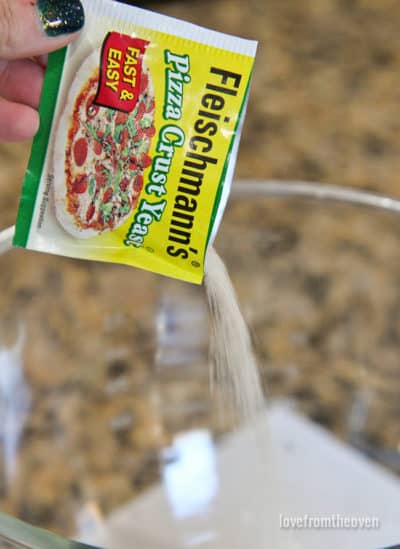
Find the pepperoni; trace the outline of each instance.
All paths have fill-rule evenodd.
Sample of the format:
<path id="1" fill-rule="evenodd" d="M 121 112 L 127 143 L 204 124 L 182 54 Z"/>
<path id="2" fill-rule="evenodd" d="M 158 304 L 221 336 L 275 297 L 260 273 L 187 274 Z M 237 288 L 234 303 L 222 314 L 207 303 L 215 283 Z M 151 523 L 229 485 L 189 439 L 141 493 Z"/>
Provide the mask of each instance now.
<path id="1" fill-rule="evenodd" d="M 88 180 L 87 176 L 83 175 L 79 175 L 75 180 L 72 185 L 72 191 L 77 194 L 81 194 L 86 192 L 87 190 L 88 184 Z"/>
<path id="2" fill-rule="evenodd" d="M 128 117 L 128 115 L 127 114 L 122 112 L 118 112 L 115 119 L 115 124 L 126 124 Z"/>
<path id="3" fill-rule="evenodd" d="M 135 157 L 131 157 L 129 161 L 129 169 L 133 171 L 136 171 L 139 167 L 137 163 L 137 159 Z"/>
<path id="4" fill-rule="evenodd" d="M 95 207 L 94 203 L 91 203 L 88 208 L 86 215 L 86 221 L 89 222 L 93 217 L 95 213 Z"/>
<path id="5" fill-rule="evenodd" d="M 73 152 L 75 162 L 78 167 L 82 166 L 85 162 L 87 157 L 88 151 L 88 146 L 87 142 L 85 138 L 79 138 L 74 145 Z"/>
<path id="6" fill-rule="evenodd" d="M 123 179 L 122 179 L 119 185 L 120 189 L 125 192 L 127 189 L 129 185 L 129 180 L 125 178 Z"/>
<path id="7" fill-rule="evenodd" d="M 139 105 L 138 110 L 137 118 L 141 118 L 145 112 L 146 110 L 146 105 L 142 100 Z"/>
<path id="8" fill-rule="evenodd" d="M 110 188 L 108 188 L 105 192 L 103 196 L 103 202 L 105 203 L 109 202 L 112 198 L 113 196 L 113 190 Z"/>
<path id="9" fill-rule="evenodd" d="M 121 149 L 125 149 L 128 143 L 129 138 L 129 134 L 127 129 L 125 127 L 121 133 Z"/>
<path id="10" fill-rule="evenodd" d="M 94 146 L 94 150 L 95 154 L 100 155 L 102 152 L 102 146 L 101 142 L 97 141 L 95 141 Z"/>
<path id="11" fill-rule="evenodd" d="M 149 127 L 151 128 L 147 128 L 143 130 L 144 135 L 149 138 L 152 138 L 155 134 L 156 131 L 154 126 Z"/>
<path id="12" fill-rule="evenodd" d="M 143 168 L 146 168 L 150 166 L 152 162 L 152 160 L 150 156 L 146 154 L 143 154 L 142 159 L 141 157 L 140 163 Z"/>

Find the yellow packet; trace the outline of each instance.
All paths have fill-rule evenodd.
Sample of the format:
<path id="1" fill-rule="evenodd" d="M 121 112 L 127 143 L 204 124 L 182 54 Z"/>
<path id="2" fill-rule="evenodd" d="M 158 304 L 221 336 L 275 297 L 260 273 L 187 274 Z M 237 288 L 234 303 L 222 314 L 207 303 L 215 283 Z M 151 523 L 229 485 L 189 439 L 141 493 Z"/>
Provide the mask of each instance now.
<path id="1" fill-rule="evenodd" d="M 107 0 L 85 0 L 86 26 L 78 40 L 66 48 L 50 55 L 40 107 L 41 125 L 33 143 L 19 208 L 14 245 L 45 252 L 80 258 L 129 264 L 194 283 L 202 283 L 205 252 L 215 236 L 228 198 L 247 99 L 257 43 L 230 36 L 145 10 Z"/>

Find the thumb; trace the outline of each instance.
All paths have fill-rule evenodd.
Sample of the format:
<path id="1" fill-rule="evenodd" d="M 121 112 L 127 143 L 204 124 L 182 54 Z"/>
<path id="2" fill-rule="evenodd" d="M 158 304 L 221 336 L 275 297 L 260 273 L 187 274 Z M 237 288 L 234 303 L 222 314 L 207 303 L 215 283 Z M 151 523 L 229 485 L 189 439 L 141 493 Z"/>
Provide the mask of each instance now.
<path id="1" fill-rule="evenodd" d="M 41 55 L 64 46 L 74 38 L 73 33 L 81 29 L 84 23 L 84 11 L 80 0 L 0 0 L 0 58 L 9 59 L 22 58 Z"/>

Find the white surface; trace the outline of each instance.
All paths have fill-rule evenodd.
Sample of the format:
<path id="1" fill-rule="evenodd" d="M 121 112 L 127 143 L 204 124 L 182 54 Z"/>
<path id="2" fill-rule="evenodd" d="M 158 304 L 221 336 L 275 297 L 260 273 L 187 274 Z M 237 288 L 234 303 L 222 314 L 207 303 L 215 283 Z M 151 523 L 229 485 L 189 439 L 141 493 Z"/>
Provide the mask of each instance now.
<path id="1" fill-rule="evenodd" d="M 187 547 L 214 549 L 376 549 L 400 542 L 400 483 L 398 479 L 339 442 L 326 432 L 284 407 L 275 407 L 270 411 L 269 418 L 272 446 L 268 444 L 266 420 L 229 438 L 215 453 L 216 459 L 210 458 L 210 445 L 205 445 L 209 473 L 214 489 L 210 491 L 207 506 L 204 497 L 206 491 L 202 490 L 201 505 L 192 512 L 174 514 L 179 496 L 196 500 L 196 478 L 207 484 L 204 472 L 188 466 L 187 451 L 182 452 L 185 442 L 190 445 L 196 439 L 196 454 L 202 453 L 201 440 L 208 440 L 201 430 L 181 435 L 168 456 L 164 477 L 168 482 L 149 491 L 142 497 L 118 510 L 103 524 L 95 542 L 111 549 L 139 548 L 144 549 L 177 549 Z M 302 516 L 307 515 L 336 515 L 356 517 L 379 517 L 380 527 L 374 530 L 324 529 L 285 530 L 280 528 L 280 515 Z M 172 497 L 173 486 L 172 477 L 176 478 L 179 489 Z M 187 491 L 182 490 L 187 475 Z"/>

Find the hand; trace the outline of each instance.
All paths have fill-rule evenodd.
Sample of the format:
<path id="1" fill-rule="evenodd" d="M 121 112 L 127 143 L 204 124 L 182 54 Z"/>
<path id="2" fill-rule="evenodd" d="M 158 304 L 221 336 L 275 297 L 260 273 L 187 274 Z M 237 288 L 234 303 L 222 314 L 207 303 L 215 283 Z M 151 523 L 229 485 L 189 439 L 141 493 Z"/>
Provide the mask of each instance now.
<path id="1" fill-rule="evenodd" d="M 47 53 L 62 47 L 74 39 L 84 23 L 84 14 L 81 2 L 76 0 L 0 0 L 0 141 L 20 141 L 32 138 L 39 128 L 39 115 L 37 111 L 39 104 Z"/>

